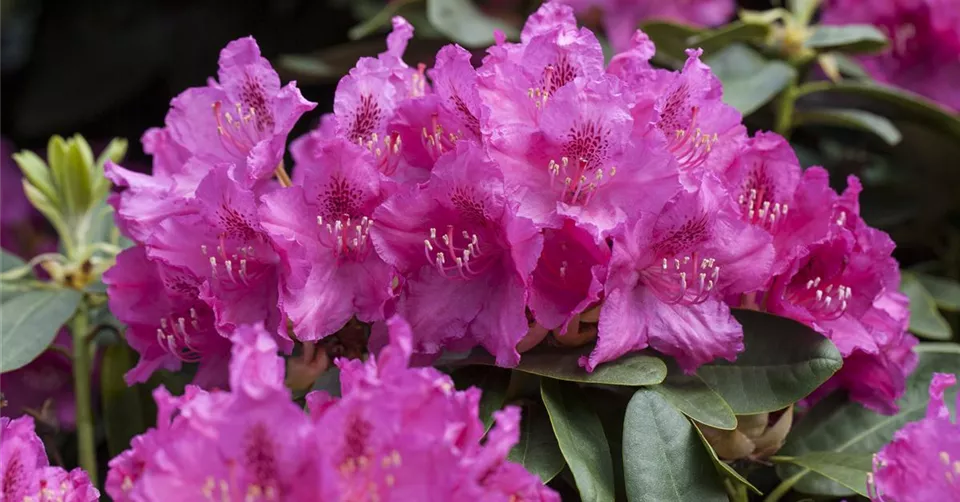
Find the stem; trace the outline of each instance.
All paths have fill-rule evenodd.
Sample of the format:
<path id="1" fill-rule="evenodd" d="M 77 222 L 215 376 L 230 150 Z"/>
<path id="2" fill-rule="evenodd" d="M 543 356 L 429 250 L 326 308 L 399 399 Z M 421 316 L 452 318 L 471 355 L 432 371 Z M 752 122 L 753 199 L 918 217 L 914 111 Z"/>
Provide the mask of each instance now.
<path id="1" fill-rule="evenodd" d="M 788 493 L 797 482 L 811 471 L 808 469 L 804 469 L 791 477 L 785 480 L 772 491 L 764 500 L 764 502 L 775 502 L 779 501 L 781 497 Z"/>
<path id="2" fill-rule="evenodd" d="M 97 487 L 97 465 L 91 399 L 91 354 L 88 343 L 89 323 L 86 305 L 82 303 L 71 321 L 70 325 L 73 336 L 73 372 L 76 414 L 76 424 L 78 440 L 79 464 L 87 473 L 93 485 Z"/>
<path id="3" fill-rule="evenodd" d="M 275 171 L 276 176 L 278 180 L 283 187 L 292 187 L 292 182 L 285 170 L 283 161 L 281 161 L 277 167 Z"/>
<path id="4" fill-rule="evenodd" d="M 780 98 L 779 104 L 776 115 L 775 131 L 788 140 L 793 124 L 793 118 L 795 103 L 797 96 L 797 86 L 796 81 L 792 81 L 783 92 Z"/>

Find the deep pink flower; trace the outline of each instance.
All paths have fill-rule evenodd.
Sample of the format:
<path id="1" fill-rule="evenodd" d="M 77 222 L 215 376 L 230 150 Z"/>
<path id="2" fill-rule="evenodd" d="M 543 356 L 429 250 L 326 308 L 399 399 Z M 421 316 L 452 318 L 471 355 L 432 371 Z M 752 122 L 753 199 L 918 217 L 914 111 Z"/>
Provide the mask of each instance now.
<path id="1" fill-rule="evenodd" d="M 393 17 L 393 31 L 387 36 L 387 50 L 376 58 L 364 57 L 338 83 L 333 104 L 337 134 L 366 148 L 377 157 L 379 169 L 386 174 L 391 175 L 396 172 L 401 161 L 400 151 L 402 147 L 399 134 L 386 127 L 402 101 L 425 94 L 426 81 L 422 71 L 413 70 L 403 62 L 402 57 L 408 42 L 413 35 L 413 27 L 402 17 Z"/>
<path id="2" fill-rule="evenodd" d="M 827 172 L 818 166 L 803 171 L 792 148 L 785 139 L 775 133 L 759 132 L 750 139 L 731 165 L 727 167 L 723 175 L 728 190 L 737 200 L 743 220 L 768 233 L 772 236 L 776 253 L 772 274 L 778 275 L 784 272 L 799 254 L 805 253 L 808 246 L 827 237 L 836 194 L 830 187 Z"/>
<path id="3" fill-rule="evenodd" d="M 690 0 L 675 2 L 666 2 L 655 0 L 559 0 L 574 7 L 579 12 L 584 12 L 592 8 L 599 8 L 602 14 L 602 18 L 607 36 L 615 49 L 620 50 L 625 48 L 640 22 L 648 20 L 659 20 L 676 22 L 701 27 L 717 26 L 729 21 L 735 10 L 737 3 L 733 0 Z"/>
<path id="4" fill-rule="evenodd" d="M 600 300 L 611 253 L 610 248 L 605 241 L 598 242 L 590 233 L 578 227 L 570 220 L 566 220 L 561 229 L 545 229 L 543 249 L 532 277 L 529 306 L 539 324 L 550 330 L 558 329 L 563 334 L 572 318 Z"/>
<path id="5" fill-rule="evenodd" d="M 314 108 L 315 104 L 304 99 L 294 81 L 281 88 L 280 79 L 267 60 L 260 55 L 259 47 L 251 36 L 230 42 L 221 52 L 219 61 L 218 82 L 211 80 L 207 86 L 187 89 L 172 101 L 166 122 L 171 138 L 193 155 L 210 164 L 229 163 L 237 166 L 237 182 L 247 187 L 270 177 L 282 159 L 288 134 L 301 115 Z"/>
<path id="6" fill-rule="evenodd" d="M 872 3 L 867 10 L 859 0 L 832 0 L 824 3 L 823 23 L 841 25 L 859 23 L 872 24 L 885 33 L 891 42 L 889 48 L 879 54 L 863 56 L 860 61 L 871 76 L 883 82 L 913 91 L 956 111 L 960 111 L 960 88 L 955 83 L 960 80 L 960 3 L 956 0 L 885 0 Z"/>
<path id="7" fill-rule="evenodd" d="M 211 308 L 199 298 L 201 279 L 185 269 L 152 261 L 147 258 L 145 248 L 138 246 L 124 250 L 117 257 L 116 264 L 102 276 L 106 285 L 111 313 L 127 325 L 126 340 L 140 355 L 139 363 L 126 374 L 128 384 L 144 382 L 158 369 L 179 370 L 183 362 L 200 364 L 194 383 L 208 387 L 226 384 L 226 365 L 230 347 L 229 341 L 218 333 Z"/>
<path id="8" fill-rule="evenodd" d="M 92 486 L 86 473 L 78 468 L 68 472 L 61 468 L 50 466 L 42 442 L 35 432 L 33 418 L 25 416 L 14 420 L 0 416 L 0 493 L 2 500 L 8 501 L 65 502 L 92 502 L 99 499 L 99 492 Z"/>
<path id="9" fill-rule="evenodd" d="M 24 367 L 4 374 L 0 380 L 0 388 L 7 403 L 0 409 L 0 414 L 13 418 L 23 415 L 26 409 L 41 410 L 47 400 L 52 400 L 53 410 L 59 426 L 70 431 L 75 426 L 75 403 L 73 389 L 72 365 L 69 357 L 56 350 L 48 349 Z M 69 353 L 72 349 L 72 339 L 68 330 L 61 330 L 53 342 L 56 347 Z"/>
<path id="10" fill-rule="evenodd" d="M 392 295 L 393 270 L 377 254 L 369 237 L 374 209 L 386 198 L 385 177 L 376 169 L 374 156 L 364 149 L 341 138 L 333 138 L 313 149 L 311 158 L 301 158 L 297 167 L 300 184 L 264 195 L 261 200 L 260 215 L 265 233 L 270 236 L 284 263 L 281 275 L 281 310 L 292 320 L 297 339 L 316 340 L 336 332 L 354 316 L 367 323 L 382 319 L 382 306 Z"/>
<path id="11" fill-rule="evenodd" d="M 282 327 L 280 311 L 278 307 L 278 257 L 260 224 L 255 192 L 243 188 L 231 175 L 235 172 L 224 164 L 210 171 L 197 188 L 196 199 L 198 206 L 196 213 L 166 218 L 157 225 L 147 243 L 147 253 L 150 258 L 174 267 L 184 268 L 200 280 L 200 298 L 210 305 L 214 313 L 218 329 L 229 333 L 236 325 L 263 322 L 270 329 L 278 333 L 280 343 L 288 350 L 290 343 Z"/>
<path id="12" fill-rule="evenodd" d="M 498 365 L 515 365 L 520 359 L 514 347 L 529 329 L 525 314 L 528 284 L 542 246 L 542 237 L 530 220 L 517 216 L 515 204 L 506 199 L 501 174 L 496 165 L 472 142 L 459 142 L 454 150 L 439 159 L 428 182 L 394 195 L 374 212 L 375 224 L 371 233 L 376 249 L 385 261 L 397 267 L 406 278 L 396 311 L 411 321 L 416 336 L 415 351 L 420 354 L 437 355 L 443 348 L 468 349 L 480 344 L 497 357 Z"/>
<path id="13" fill-rule="evenodd" d="M 930 398 L 925 418 L 908 424 L 894 434 L 893 440 L 879 451 L 874 457 L 874 471 L 868 478 L 868 490 L 873 502 L 921 502 L 932 501 L 955 502 L 960 501 L 960 492 L 957 488 L 960 481 L 960 423 L 955 419 L 951 419 L 951 412 L 944 402 L 944 390 L 956 383 L 956 375 L 934 373 L 929 392 Z"/>
<path id="14" fill-rule="evenodd" d="M 336 473 L 332 484 L 337 492 L 327 493 L 331 500 L 368 500 L 371 496 L 383 501 L 428 500 L 554 501 L 560 499 L 534 476 L 518 465 L 507 462 L 506 456 L 519 439 L 519 410 L 512 407 L 495 414 L 496 424 L 481 446 L 484 428 L 478 418 L 479 390 L 456 391 L 450 378 L 433 368 L 408 368 L 412 337 L 409 326 L 396 316 L 388 320 L 390 342 L 378 355 L 365 362 L 340 360 L 343 399 L 324 409 L 318 418 L 317 429 L 325 432 L 324 451 L 325 473 Z"/>
<path id="15" fill-rule="evenodd" d="M 613 252 L 606 281 L 606 298 L 600 311 L 598 342 L 592 354 L 580 362 L 591 372 L 597 365 L 648 346 L 674 358 L 687 373 L 719 356 L 732 361 L 742 349 L 742 329 L 722 300 L 723 295 L 754 291 L 768 280 L 773 254 L 769 236 L 742 221 L 732 200 L 713 175 L 708 173 L 697 192 L 684 192 L 675 197 L 659 215 L 646 213 L 627 227 L 624 233 L 614 238 Z"/>

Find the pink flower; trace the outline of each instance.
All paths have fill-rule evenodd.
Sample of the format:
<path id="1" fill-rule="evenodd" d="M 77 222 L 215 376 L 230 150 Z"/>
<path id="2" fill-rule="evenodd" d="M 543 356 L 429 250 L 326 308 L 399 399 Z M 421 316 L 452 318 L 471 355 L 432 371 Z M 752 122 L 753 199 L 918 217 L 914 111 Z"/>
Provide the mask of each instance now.
<path id="1" fill-rule="evenodd" d="M 611 252 L 605 241 L 598 241 L 586 231 L 578 227 L 570 220 L 566 220 L 562 229 L 545 229 L 543 249 L 532 277 L 529 307 L 540 325 L 551 330 L 558 329 L 563 334 L 572 318 L 599 301 L 602 294 Z"/>
<path id="2" fill-rule="evenodd" d="M 182 267 L 199 280 L 199 296 L 213 311 L 218 329 L 229 332 L 237 325 L 264 322 L 267 328 L 276 331 L 285 349 L 289 347 L 278 306 L 278 268 L 279 258 L 261 227 L 256 199 L 258 193 L 246 189 L 233 178 L 234 171 L 224 164 L 210 170 L 196 190 L 197 209 L 195 213 L 167 218 L 159 223 L 147 243 L 147 255 L 152 259 L 174 267 Z"/>
<path id="3" fill-rule="evenodd" d="M 136 246 L 125 250 L 119 254 L 115 265 L 102 276 L 106 285 L 111 313 L 127 325 L 126 340 L 140 355 L 139 363 L 125 375 L 128 384 L 144 382 L 158 369 L 179 370 L 183 362 L 200 364 L 194 383 L 204 386 L 218 386 L 226 383 L 226 364 L 230 346 L 229 340 L 220 335 L 215 326 L 213 310 L 199 298 L 201 280 L 187 270 L 149 260 L 144 247 Z"/>
<path id="4" fill-rule="evenodd" d="M 956 488 L 960 479 L 960 425 L 955 419 L 951 419 L 951 412 L 944 402 L 944 390 L 956 383 L 956 375 L 934 373 L 929 391 L 930 399 L 925 418 L 908 424 L 894 434 L 893 440 L 879 451 L 874 457 L 874 471 L 868 478 L 868 490 L 873 501 L 920 502 L 932 501 L 955 502 L 960 501 L 960 491 Z"/>
<path id="5" fill-rule="evenodd" d="M 665 2 L 654 0 L 559 0 L 572 6 L 580 13 L 592 8 L 599 8 L 603 15 L 604 27 L 614 48 L 621 50 L 629 44 L 629 40 L 640 22 L 648 20 L 659 20 L 676 22 L 697 26 L 717 26 L 728 22 L 735 10 L 737 3 L 733 0 L 690 0 L 678 2 Z"/>
<path id="6" fill-rule="evenodd" d="M 736 294 L 756 290 L 768 280 L 773 253 L 769 238 L 757 229 L 742 222 L 730 197 L 713 176 L 708 174 L 698 191 L 681 193 L 669 202 L 660 215 L 645 213 L 614 238 L 613 252 L 606 280 L 606 298 L 600 311 L 598 343 L 591 355 L 580 362 L 590 372 L 600 364 L 648 346 L 673 357 L 686 372 L 691 372 L 701 365 L 719 357 L 731 360 L 743 349 L 741 328 L 722 299 L 722 294 Z"/>
<path id="7" fill-rule="evenodd" d="M 383 304 L 392 296 L 393 271 L 377 254 L 369 237 L 374 210 L 386 196 L 385 177 L 376 169 L 374 156 L 364 149 L 343 139 L 336 138 L 315 147 L 310 158 L 303 158 L 298 162 L 299 185 L 263 195 L 259 211 L 264 230 L 273 242 L 284 263 L 280 276 L 281 309 L 293 322 L 294 331 L 300 340 L 316 340 L 336 332 L 355 316 L 365 322 L 381 320 Z"/>
<path id="8" fill-rule="evenodd" d="M 35 432 L 33 418 L 25 416 L 14 420 L 0 416 L 0 492 L 3 500 L 12 501 L 30 500 L 40 502 L 92 502 L 99 499 L 99 492 L 90 482 L 87 474 L 78 468 L 68 472 L 61 468 L 50 466 L 42 442 Z"/>
<path id="9" fill-rule="evenodd" d="M 47 401 L 51 400 L 55 416 L 60 427 L 69 430 L 73 429 L 75 424 L 75 405 L 72 374 L 72 365 L 69 357 L 57 350 L 48 349 L 24 367 L 4 374 L 0 380 L 0 388 L 7 403 L 0 409 L 0 414 L 12 418 L 18 417 L 24 414 L 26 409 L 41 410 Z M 72 349 L 72 338 L 66 329 L 60 331 L 54 341 L 56 347 L 69 353 Z"/>
<path id="10" fill-rule="evenodd" d="M 825 24 L 842 25 L 856 23 L 872 24 L 885 33 L 891 42 L 889 48 L 879 54 L 863 56 L 860 61 L 868 72 L 877 80 L 918 93 L 950 109 L 960 112 L 960 88 L 955 84 L 960 78 L 960 3 L 956 0 L 885 0 L 872 3 L 870 9 L 864 9 L 861 2 L 854 0 L 832 0 L 824 3 L 823 20 Z"/>
<path id="11" fill-rule="evenodd" d="M 194 156 L 210 164 L 228 163 L 238 166 L 237 182 L 247 187 L 270 177 L 282 159 L 288 134 L 301 115 L 314 108 L 315 104 L 304 99 L 293 82 L 281 88 L 279 77 L 265 58 L 261 57 L 259 48 L 252 36 L 230 42 L 221 52 L 219 62 L 218 82 L 211 80 L 206 87 L 189 88 L 173 100 L 166 121 L 171 138 Z"/>
<path id="12" fill-rule="evenodd" d="M 372 237 L 377 250 L 386 262 L 397 267 L 406 278 L 397 303 L 397 312 L 409 319 L 416 334 L 415 352 L 434 355 L 446 348 L 463 351 L 480 344 L 496 356 L 499 365 L 515 365 L 520 359 L 514 347 L 528 330 L 525 309 L 529 281 L 542 247 L 542 237 L 532 222 L 517 215 L 516 206 L 505 197 L 502 178 L 497 166 L 471 141 L 456 144 L 456 149 L 440 158 L 427 183 L 412 187 L 393 196 L 375 211 Z"/>

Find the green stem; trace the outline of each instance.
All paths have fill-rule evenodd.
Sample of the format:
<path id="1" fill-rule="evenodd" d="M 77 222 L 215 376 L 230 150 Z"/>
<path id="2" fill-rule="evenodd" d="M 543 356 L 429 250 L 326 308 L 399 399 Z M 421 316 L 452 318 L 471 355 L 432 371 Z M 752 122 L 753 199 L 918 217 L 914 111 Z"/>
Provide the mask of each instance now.
<path id="1" fill-rule="evenodd" d="M 797 97 L 797 86 L 796 81 L 792 81 L 789 85 L 783 92 L 780 97 L 779 104 L 776 115 L 775 132 L 788 139 L 793 126 L 793 118 L 795 106 L 795 102 Z"/>
<path id="2" fill-rule="evenodd" d="M 796 483 L 810 472 L 808 468 L 803 470 L 785 480 L 772 491 L 764 500 L 764 502 L 775 502 L 779 501 L 781 497 L 788 493 Z"/>
<path id="3" fill-rule="evenodd" d="M 87 308 L 82 302 L 70 325 L 73 336 L 73 372 L 75 399 L 79 465 L 86 471 L 93 485 L 97 487 L 97 466 L 91 398 L 91 353 L 89 349 L 89 322 Z"/>

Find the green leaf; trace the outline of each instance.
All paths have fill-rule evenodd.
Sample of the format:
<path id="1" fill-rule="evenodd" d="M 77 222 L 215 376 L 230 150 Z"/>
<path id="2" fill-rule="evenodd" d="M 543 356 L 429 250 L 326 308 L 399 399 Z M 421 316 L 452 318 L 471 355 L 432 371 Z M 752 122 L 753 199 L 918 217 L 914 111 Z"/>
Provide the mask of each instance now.
<path id="1" fill-rule="evenodd" d="M 68 219 L 83 214 L 89 209 L 92 202 L 93 182 L 91 171 L 94 163 L 91 150 L 81 136 L 77 135 L 68 142 L 68 150 L 66 158 L 66 163 L 63 167 L 64 184 L 59 187 L 65 196 Z"/>
<path id="2" fill-rule="evenodd" d="M 520 35 L 515 27 L 495 18 L 488 16 L 481 11 L 469 0 L 427 0 L 427 17 L 431 24 L 440 32 L 452 40 L 466 47 L 471 48 L 485 46 L 494 42 L 493 32 L 500 29 L 508 38 L 515 39 Z"/>
<path id="3" fill-rule="evenodd" d="M 38 155 L 28 150 L 24 150 L 12 156 L 20 168 L 25 178 L 55 206 L 59 205 L 59 198 L 49 169 L 46 163 Z"/>
<path id="4" fill-rule="evenodd" d="M 340 369 L 334 366 L 333 366 L 318 377 L 311 389 L 311 391 L 322 391 L 327 393 L 334 397 L 341 397 Z"/>
<path id="5" fill-rule="evenodd" d="M 750 490 L 759 495 L 764 494 L 752 484 L 729 464 L 719 458 L 714 449 L 702 432 L 694 423 L 694 427 L 702 443 L 709 454 L 714 465 L 717 469 L 719 474 L 728 478 L 731 478 L 737 482 L 745 486 Z"/>
<path id="6" fill-rule="evenodd" d="M 26 264 L 20 257 L 6 250 L 0 249 L 0 272 L 5 272 L 12 269 L 22 267 Z"/>
<path id="7" fill-rule="evenodd" d="M 919 95 L 897 88 L 872 82 L 848 81 L 836 82 L 813 82 L 802 85 L 798 91 L 798 96 L 815 93 L 831 93 L 852 94 L 865 97 L 894 106 L 906 117 L 927 127 L 944 131 L 956 138 L 960 138 L 960 115 L 953 114 L 931 101 Z"/>
<path id="8" fill-rule="evenodd" d="M 874 26 L 865 24 L 834 25 L 819 25 L 814 27 L 812 35 L 805 41 L 804 46 L 821 52 L 832 51 L 838 51 L 846 53 L 866 53 L 880 51 L 887 46 L 888 41 L 885 35 Z"/>
<path id="9" fill-rule="evenodd" d="M 135 366 L 137 357 L 126 343 L 117 343 L 107 347 L 100 362 L 100 381 L 103 418 L 109 452 L 112 458 L 130 447 L 130 442 L 133 437 L 144 432 L 148 426 L 144 423 L 143 404 L 138 386 L 128 386 L 124 378 L 125 373 Z"/>
<path id="10" fill-rule="evenodd" d="M 951 279 L 915 272 L 911 274 L 920 282 L 933 298 L 939 308 L 943 310 L 954 312 L 960 312 L 960 283 Z"/>
<path id="11" fill-rule="evenodd" d="M 661 60 L 666 59 L 667 66 L 679 67 L 686 59 L 685 49 L 691 48 L 687 40 L 701 33 L 699 29 L 685 25 L 661 21 L 650 21 L 642 24 L 641 28 L 655 44 L 657 49 L 655 58 Z"/>
<path id="12" fill-rule="evenodd" d="M 350 29 L 348 35 L 351 40 L 357 40 L 367 36 L 373 33 L 382 27 L 387 25 L 395 15 L 397 15 L 402 8 L 413 3 L 417 3 L 424 0 L 394 0 L 389 2 L 377 13 L 360 24 Z"/>
<path id="13" fill-rule="evenodd" d="M 834 345 L 827 339 L 807 326 L 795 321 L 765 313 L 734 308 L 732 313 L 743 327 L 745 351 L 738 355 L 736 362 L 718 361 L 702 366 L 696 373 L 729 404 L 736 414 L 755 414 L 780 410 L 806 396 L 833 375 L 842 366 L 842 357 Z"/>
<path id="14" fill-rule="evenodd" d="M 624 420 L 623 456 L 627 498 L 631 502 L 645 501 L 654 502 L 724 502 L 728 500 L 707 451 L 703 446 L 692 423 L 676 410 L 658 393 L 650 389 L 639 389 L 628 404 Z"/>
<path id="15" fill-rule="evenodd" d="M 523 407 L 520 440 L 511 450 L 507 458 L 513 462 L 519 463 L 528 471 L 538 476 L 545 484 L 558 475 L 563 469 L 566 464 L 564 457 L 561 451 L 546 411 L 540 403 L 529 403 Z"/>
<path id="16" fill-rule="evenodd" d="M 685 415 L 698 422 L 718 429 L 729 430 L 735 429 L 737 425 L 737 419 L 731 407 L 697 375 L 685 375 L 676 365 L 671 365 L 666 379 L 661 384 L 651 387 L 666 399 L 672 405 Z"/>
<path id="17" fill-rule="evenodd" d="M 590 353 L 593 347 L 589 346 L 574 350 L 541 345 L 523 354 L 519 364 L 514 370 L 549 378 L 583 383 L 628 386 L 639 386 L 654 385 L 663 381 L 667 373 L 666 365 L 658 358 L 639 353 L 628 354 L 614 361 L 602 364 L 591 373 L 586 372 L 579 364 L 579 359 Z M 496 365 L 493 357 L 485 353 L 478 353 L 468 357 L 464 362 L 473 364 Z"/>
<path id="18" fill-rule="evenodd" d="M 454 371 L 451 376 L 458 390 L 465 390 L 471 387 L 476 387 L 482 391 L 479 407 L 479 415 L 485 427 L 485 431 L 490 429 L 493 423 L 493 412 L 500 410 L 503 406 L 506 400 L 507 389 L 510 382 L 510 371 L 505 369 L 482 366 L 468 366 Z"/>
<path id="19" fill-rule="evenodd" d="M 832 452 L 850 454 L 874 454 L 892 439 L 894 433 L 907 423 L 921 419 L 925 414 L 928 401 L 928 390 L 933 372 L 960 373 L 960 345 L 948 343 L 925 343 L 914 348 L 918 355 L 918 365 L 913 374 L 908 378 L 904 395 L 897 403 L 900 411 L 894 415 L 882 415 L 867 409 L 837 393 L 817 403 L 792 429 L 779 455 L 796 457 L 812 452 Z M 841 497 L 851 495 L 854 491 L 816 473 L 808 473 L 793 487 L 798 491 L 810 494 Z M 787 465 L 779 465 L 776 471 L 782 480 L 801 472 L 803 468 Z M 956 387 L 948 389 L 945 401 L 950 408 L 955 406 Z"/>
<path id="20" fill-rule="evenodd" d="M 817 110 L 806 110 L 797 112 L 794 117 L 794 126 L 815 125 L 836 126 L 865 131 L 875 135 L 891 146 L 899 143 L 902 138 L 900 131 L 889 119 L 866 111 L 850 109 L 821 109 Z"/>
<path id="21" fill-rule="evenodd" d="M 32 291 L 15 297 L 0 305 L 0 344 L 4 348 L 0 353 L 0 373 L 11 371 L 22 367 L 35 359 L 52 343 L 62 325 L 72 316 L 82 298 L 82 294 L 76 290 L 59 289 L 53 290 Z"/>
<path id="22" fill-rule="evenodd" d="M 615 490 L 613 465 L 610 450 L 601 421 L 596 412 L 589 406 L 585 396 L 576 384 L 543 378 L 541 382 L 541 395 L 561 451 L 576 481 L 576 486 L 583 501 L 602 501 L 613 500 Z"/>
<path id="23" fill-rule="evenodd" d="M 820 0 L 787 0 L 787 5 L 790 11 L 794 16 L 798 23 L 804 26 L 809 25 L 820 3 Z"/>
<path id="24" fill-rule="evenodd" d="M 936 340 L 949 340 L 953 337 L 951 327 L 939 312 L 934 298 L 921 281 L 913 274 L 909 272 L 903 272 L 901 283 L 901 291 L 909 298 L 910 320 L 909 330 L 921 337 Z"/>
<path id="25" fill-rule="evenodd" d="M 831 53 L 831 56 L 835 59 L 839 71 L 844 75 L 858 79 L 870 79 L 870 76 L 858 61 L 846 55 L 839 53 Z"/>
<path id="26" fill-rule="evenodd" d="M 735 21 L 717 29 L 691 36 L 687 40 L 687 46 L 691 48 L 701 48 L 707 56 L 736 42 L 754 42 L 759 43 L 764 41 L 770 33 L 771 27 L 767 24 L 739 21 Z"/>
<path id="27" fill-rule="evenodd" d="M 862 496 L 867 497 L 867 474 L 872 471 L 872 455 L 860 453 L 816 452 L 812 452 L 796 457 L 779 457 L 782 461 L 791 463 L 810 470 L 834 481 L 846 487 Z"/>
<path id="28" fill-rule="evenodd" d="M 749 115 L 771 100 L 796 77 L 796 71 L 784 62 L 767 60 L 757 52 L 742 44 L 734 44 L 704 60 L 711 67 L 723 84 L 724 89 L 723 98 L 724 102 L 740 111 L 744 115 Z"/>

